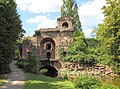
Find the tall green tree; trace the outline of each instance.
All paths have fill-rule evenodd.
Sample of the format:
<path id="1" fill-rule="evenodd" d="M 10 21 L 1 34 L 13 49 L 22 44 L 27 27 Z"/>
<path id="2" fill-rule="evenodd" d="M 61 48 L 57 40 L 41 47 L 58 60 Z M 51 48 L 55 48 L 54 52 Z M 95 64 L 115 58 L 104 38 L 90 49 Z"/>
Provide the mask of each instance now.
<path id="1" fill-rule="evenodd" d="M 21 38 L 22 34 L 25 31 L 22 28 L 20 17 L 17 12 L 16 8 L 16 4 L 14 0 L 0 0 L 0 73 L 4 73 L 9 72 L 9 64 L 14 57 L 15 55 L 15 46 L 17 42 L 17 40 Z"/>
<path id="2" fill-rule="evenodd" d="M 74 62 L 78 61 L 76 62 L 83 60 L 83 61 L 86 60 L 86 56 L 87 54 L 86 49 L 87 51 L 87 45 L 86 40 L 81 28 L 81 23 L 79 17 L 78 11 L 78 7 L 76 1 L 77 0 L 63 0 L 63 5 L 61 7 L 61 16 L 64 17 L 64 16 L 72 18 L 71 17 L 73 18 L 73 22 L 72 25 L 73 23 L 73 28 L 75 31 L 73 35 L 74 37 L 74 42 L 70 44 L 72 45 L 69 46 L 69 49 L 68 49 L 66 57 L 62 56 L 62 59 L 65 61 L 76 61 Z"/>
<path id="3" fill-rule="evenodd" d="M 120 1 L 118 0 L 106 0 L 106 4 L 108 4 L 102 8 L 103 12 L 105 18 L 102 24 L 99 24 L 99 26 L 97 34 L 97 37 L 100 41 L 101 39 L 102 45 L 104 49 L 103 51 L 108 55 L 111 56 L 111 59 L 117 61 L 119 61 L 120 63 Z"/>
<path id="4" fill-rule="evenodd" d="M 63 0 L 63 5 L 61 7 L 61 17 L 65 17 L 65 16 L 74 18 L 73 19 L 73 26 L 74 30 L 78 30 L 82 31 L 81 27 L 81 23 L 79 19 L 78 8 L 76 1 L 77 0 Z"/>

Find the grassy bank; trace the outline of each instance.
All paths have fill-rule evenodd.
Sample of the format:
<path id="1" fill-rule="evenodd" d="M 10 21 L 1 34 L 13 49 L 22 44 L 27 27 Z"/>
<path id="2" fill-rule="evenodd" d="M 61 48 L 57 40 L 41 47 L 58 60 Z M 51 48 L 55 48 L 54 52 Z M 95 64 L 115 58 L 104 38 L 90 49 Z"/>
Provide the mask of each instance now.
<path id="1" fill-rule="evenodd" d="M 26 82 L 24 89 L 74 89 L 74 87 L 73 83 L 67 80 L 63 79 L 55 78 L 47 77 L 43 75 L 37 75 L 29 73 L 28 72 L 26 80 L 25 84 Z"/>

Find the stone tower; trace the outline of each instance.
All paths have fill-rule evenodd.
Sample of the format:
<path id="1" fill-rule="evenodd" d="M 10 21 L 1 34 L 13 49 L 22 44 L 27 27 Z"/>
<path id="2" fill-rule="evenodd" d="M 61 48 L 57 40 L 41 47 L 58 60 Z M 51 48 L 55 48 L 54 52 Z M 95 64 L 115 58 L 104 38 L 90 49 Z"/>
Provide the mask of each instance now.
<path id="1" fill-rule="evenodd" d="M 64 49 L 64 53 L 66 53 L 67 48 L 68 50 L 68 46 L 72 41 L 73 43 L 73 32 L 74 30 L 72 28 L 72 19 L 67 17 L 62 17 L 57 19 L 58 27 L 56 28 L 50 28 L 44 29 L 40 29 L 40 34 L 41 32 L 40 36 L 36 37 L 38 38 L 38 43 L 39 47 L 37 48 L 39 48 L 40 60 L 41 62 L 49 59 L 53 64 L 54 65 L 57 67 L 60 67 L 60 60 L 59 49 L 62 48 Z"/>
<path id="2" fill-rule="evenodd" d="M 63 48 L 64 50 L 63 54 L 66 54 L 67 48 L 68 50 L 68 46 L 72 41 L 73 43 L 73 34 L 74 30 L 72 28 L 72 18 L 64 17 L 59 18 L 57 20 L 58 26 L 55 28 L 48 28 L 40 29 L 39 32 L 40 30 L 40 34 L 41 35 L 37 36 L 37 47 L 38 53 L 36 54 L 38 54 L 40 58 L 40 62 L 43 63 L 47 60 L 49 60 L 52 64 L 54 66 L 58 68 L 62 67 L 61 66 L 59 51 L 60 48 Z"/>

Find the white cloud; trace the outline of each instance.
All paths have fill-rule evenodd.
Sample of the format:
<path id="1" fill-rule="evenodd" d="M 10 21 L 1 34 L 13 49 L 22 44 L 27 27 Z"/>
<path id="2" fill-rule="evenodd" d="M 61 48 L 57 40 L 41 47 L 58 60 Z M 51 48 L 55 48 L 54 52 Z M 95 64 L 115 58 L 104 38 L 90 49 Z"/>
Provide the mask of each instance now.
<path id="1" fill-rule="evenodd" d="M 45 16 L 40 15 L 38 16 L 34 17 L 36 18 L 31 18 L 26 21 L 27 23 L 34 24 L 38 24 L 38 29 L 41 28 L 55 28 L 56 24 L 56 19 L 53 20 L 48 18 L 48 17 L 44 15 Z"/>
<path id="2" fill-rule="evenodd" d="M 83 30 L 85 37 L 87 37 L 88 38 L 92 36 L 91 34 L 93 30 L 94 29 L 85 29 L 87 30 Z"/>
<path id="3" fill-rule="evenodd" d="M 22 9 L 20 10 L 29 11 L 35 13 L 42 13 L 51 12 L 55 12 L 60 11 L 60 7 L 62 4 L 62 0 L 51 0 L 53 1 L 49 0 L 16 0 L 17 5 L 18 3 L 18 8 Z"/>
<path id="4" fill-rule="evenodd" d="M 48 13 L 48 16 L 37 16 L 33 18 L 28 19 L 26 22 L 29 23 L 34 24 L 38 24 L 38 28 L 45 28 L 49 27 L 47 28 L 55 27 L 56 25 L 56 19 L 52 20 L 54 19 L 50 19 L 48 18 L 49 16 L 49 12 L 55 12 L 60 11 L 60 8 L 62 4 L 62 0 L 16 0 L 16 2 L 18 5 L 18 7 L 20 10 L 27 11 L 34 13 Z M 97 26 L 97 24 L 101 23 L 104 18 L 104 14 L 103 16 L 101 8 L 105 5 L 105 0 L 91 0 L 87 2 L 82 4 L 79 8 L 79 12 L 80 20 L 82 25 L 83 31 L 84 32 L 86 37 L 90 37 L 91 30 L 89 30 Z"/>
<path id="5" fill-rule="evenodd" d="M 104 14 L 103 16 L 101 8 L 106 4 L 105 0 L 92 0 L 94 1 L 90 1 L 82 4 L 79 8 L 79 13 L 80 19 L 82 26 L 84 34 L 85 32 L 86 37 L 89 37 L 91 33 L 91 30 L 89 30 L 95 27 L 100 23 L 103 21 L 104 17 Z M 86 30 L 86 27 L 89 27 L 89 29 L 87 28 Z"/>
<path id="6" fill-rule="evenodd" d="M 96 25 L 101 22 L 102 22 L 102 21 L 104 17 L 103 13 L 102 15 L 102 10 L 101 9 L 105 4 L 105 0 L 92 0 L 94 1 L 90 1 L 83 4 L 79 7 L 79 13 L 81 22 L 83 26 L 86 25 Z"/>

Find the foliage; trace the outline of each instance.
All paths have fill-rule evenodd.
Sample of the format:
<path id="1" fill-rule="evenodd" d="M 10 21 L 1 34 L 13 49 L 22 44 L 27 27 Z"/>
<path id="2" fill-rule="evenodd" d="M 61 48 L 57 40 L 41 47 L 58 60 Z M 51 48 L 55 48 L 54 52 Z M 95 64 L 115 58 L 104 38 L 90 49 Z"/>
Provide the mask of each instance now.
<path id="1" fill-rule="evenodd" d="M 69 17 L 73 17 L 73 28 L 76 30 L 81 30 L 81 24 L 79 18 L 78 11 L 78 7 L 76 1 L 77 0 L 63 0 L 63 5 L 61 7 L 61 17 L 65 17 L 65 16 Z"/>
<path id="2" fill-rule="evenodd" d="M 102 54 L 98 52 L 100 51 L 100 50 L 99 46 L 100 48 L 100 42 L 95 38 L 86 38 L 86 39 L 83 37 L 75 37 L 75 39 L 73 43 L 71 44 L 69 48 L 66 56 L 64 57 L 63 58 L 64 61 L 72 61 L 76 62 L 76 61 L 82 64 L 90 66 L 95 65 L 93 64 L 101 62 L 101 58 L 102 59 L 100 55 Z"/>
<path id="3" fill-rule="evenodd" d="M 113 69 L 115 73 L 120 74 L 120 63 L 115 62 L 111 62 L 114 64 L 111 64 L 115 67 Z"/>
<path id="4" fill-rule="evenodd" d="M 63 55 L 61 56 L 64 61 L 72 61 L 76 62 L 76 61 L 81 63 L 84 64 L 94 64 L 94 60 L 93 56 L 95 55 L 89 54 L 88 49 L 87 50 L 88 45 L 86 41 L 85 37 L 82 31 L 81 26 L 80 19 L 79 21 L 78 9 L 77 5 L 76 0 L 63 0 L 63 4 L 61 8 L 61 16 L 73 17 L 73 28 L 75 31 L 73 35 L 74 39 L 74 42 L 70 44 L 72 45 L 69 46 L 68 52 L 67 50 L 67 55 L 64 57 Z M 60 54 L 62 54 L 62 50 L 64 53 L 64 49 L 62 49 Z M 90 42 L 89 44 L 91 44 Z M 94 40 L 93 41 L 94 43 Z"/>
<path id="5" fill-rule="evenodd" d="M 25 69 L 25 71 L 31 72 L 34 73 L 39 73 L 39 65 L 38 67 L 39 63 L 39 60 L 37 56 L 36 57 L 35 53 L 31 52 L 33 53 L 29 53 L 28 56 L 28 58 L 26 59 L 19 60 L 17 64 L 18 66 L 19 67 Z"/>
<path id="6" fill-rule="evenodd" d="M 66 61 L 80 61 L 85 55 L 86 49 L 86 45 L 84 41 L 85 41 L 84 38 L 78 37 L 76 37 L 76 38 L 72 44 L 70 45 L 68 50 L 67 53 L 66 57 L 62 58 Z"/>
<path id="7" fill-rule="evenodd" d="M 97 89 L 119 89 L 119 87 L 109 84 L 101 84 L 103 85 L 99 88 Z"/>
<path id="8" fill-rule="evenodd" d="M 93 76 L 87 75 L 83 75 L 81 76 L 74 81 L 75 88 L 78 89 L 119 89 L 119 87 L 109 84 L 101 83 L 100 80 L 99 80 Z"/>
<path id="9" fill-rule="evenodd" d="M 64 48 L 59 48 L 58 52 L 59 50 L 60 59 L 63 59 L 65 55 L 64 54 Z"/>
<path id="10" fill-rule="evenodd" d="M 120 4 L 119 0 L 106 0 L 106 4 L 108 4 L 102 8 L 105 18 L 103 23 L 101 24 L 99 24 L 99 26 L 97 34 L 97 37 L 100 41 L 101 39 L 102 45 L 103 46 L 106 53 L 106 54 L 111 56 L 111 55 L 113 56 L 113 60 L 118 61 L 120 58 L 119 59 L 120 53 Z"/>
<path id="11" fill-rule="evenodd" d="M 35 35 L 34 33 L 33 37 L 39 36 L 41 34 L 40 31 L 41 30 L 35 30 Z"/>
<path id="12" fill-rule="evenodd" d="M 26 69 L 27 65 L 28 65 L 28 61 L 25 59 L 20 59 L 19 61 L 18 59 L 17 66 L 20 68 Z"/>
<path id="13" fill-rule="evenodd" d="M 87 76 L 83 75 L 81 76 L 74 81 L 75 87 L 77 89 L 95 89 L 95 86 L 98 85 L 99 85 L 99 81 L 94 77 L 86 75 Z"/>
<path id="14" fill-rule="evenodd" d="M 102 8 L 105 19 L 104 19 L 103 23 L 98 25 L 99 26 L 97 30 L 97 39 L 101 41 L 101 45 L 100 48 L 102 48 L 98 50 L 100 50 L 100 53 L 99 53 L 101 57 L 99 57 L 101 62 L 105 62 L 103 63 L 108 64 L 114 66 L 114 69 L 116 73 L 120 73 L 120 68 L 119 70 L 120 66 L 120 4 L 119 0 L 106 0 L 106 6 L 102 6 L 104 7 Z"/>
<path id="15" fill-rule="evenodd" d="M 72 16 L 73 20 L 72 22 L 73 26 L 72 24 L 74 31 L 75 29 L 74 36 L 75 37 L 80 36 L 84 37 L 84 35 L 81 28 L 81 23 L 79 17 L 78 11 L 78 7 L 76 1 L 77 0 L 63 0 L 63 3 L 61 7 L 61 17 L 67 17 L 71 18 Z"/>
<path id="16" fill-rule="evenodd" d="M 16 8 L 16 4 L 14 0 L 0 0 L 0 73 L 6 73 L 10 71 L 9 66 L 9 64 L 14 57 L 15 55 L 15 45 L 18 39 L 21 38 L 22 34 L 25 31 L 22 29 L 21 20 L 20 22 L 20 17 L 17 13 Z"/>

